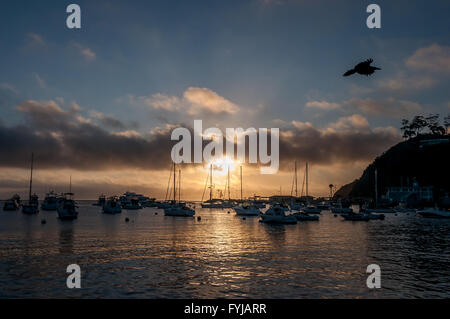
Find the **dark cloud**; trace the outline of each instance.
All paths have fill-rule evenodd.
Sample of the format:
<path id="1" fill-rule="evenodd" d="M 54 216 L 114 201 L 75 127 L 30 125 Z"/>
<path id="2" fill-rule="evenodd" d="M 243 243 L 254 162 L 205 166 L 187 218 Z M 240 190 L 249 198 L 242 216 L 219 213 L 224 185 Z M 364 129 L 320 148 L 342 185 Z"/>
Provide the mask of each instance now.
<path id="1" fill-rule="evenodd" d="M 383 128 L 372 130 L 368 128 L 362 129 L 355 128 L 339 130 L 330 129 L 322 130 L 310 125 L 304 125 L 303 127 L 284 130 L 280 139 L 280 169 L 289 162 L 294 160 L 307 161 L 317 164 L 321 164 L 352 163 L 359 161 L 368 161 L 372 160 L 390 147 L 398 143 L 401 139 L 397 131 L 393 128 Z"/>
<path id="2" fill-rule="evenodd" d="M 81 116 L 76 108 L 65 111 L 54 102 L 44 102 L 26 101 L 16 108 L 25 116 L 25 123 L 11 127 L 0 124 L 0 166 L 28 168 L 31 151 L 35 153 L 37 168 L 71 168 L 81 170 L 101 170 L 130 168 L 152 170 L 167 169 L 171 164 L 170 153 L 174 142 L 169 139 L 174 126 L 156 128 L 145 135 L 132 131 L 111 132 Z M 306 160 L 318 164 L 349 163 L 359 161 L 370 161 L 401 139 L 395 128 L 383 128 L 371 130 L 363 117 L 354 115 L 348 118 L 342 118 L 328 129 L 319 129 L 308 123 L 293 122 L 280 130 L 280 170 L 294 160 Z"/>
<path id="3" fill-rule="evenodd" d="M 170 166 L 170 151 L 173 144 L 170 140 L 170 129 L 166 128 L 154 130 L 145 137 L 134 131 L 110 132 L 84 118 L 75 110 L 64 111 L 54 101 L 46 102 L 26 101 L 16 108 L 25 115 L 25 123 L 17 126 L 9 127 L 0 124 L 0 165 L 4 167 L 19 167 L 24 168 L 29 166 L 30 153 L 34 151 L 36 158 L 36 166 L 42 168 L 72 168 L 82 170 L 101 170 L 119 168 L 157 169 Z"/>

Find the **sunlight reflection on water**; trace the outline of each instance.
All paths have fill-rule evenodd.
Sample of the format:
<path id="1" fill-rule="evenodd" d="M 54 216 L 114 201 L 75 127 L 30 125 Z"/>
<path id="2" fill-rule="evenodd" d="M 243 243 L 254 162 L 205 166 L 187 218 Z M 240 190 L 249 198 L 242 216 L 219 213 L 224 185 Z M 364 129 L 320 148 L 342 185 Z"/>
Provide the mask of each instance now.
<path id="1" fill-rule="evenodd" d="M 385 221 L 345 222 L 328 212 L 323 212 L 319 222 L 304 222 L 296 225 L 272 226 L 259 223 L 257 218 L 242 219 L 224 210 L 196 209 L 202 219 L 165 217 L 161 212 L 155 216 L 156 209 L 148 208 L 138 211 L 125 211 L 119 216 L 102 215 L 98 207 L 91 206 L 89 202 L 81 202 L 79 219 L 73 222 L 60 222 L 54 212 L 42 212 L 37 216 L 26 216 L 20 213 L 0 212 L 0 297 L 50 297 L 161 298 L 340 298 L 450 297 L 450 221 L 424 219 L 412 214 L 388 215 Z M 66 288 L 66 266 L 73 263 L 80 264 L 82 272 L 82 290 L 70 290 Z M 371 290 L 366 287 L 366 266 L 372 263 L 380 264 L 382 272 L 382 289 Z M 47 219 L 46 226 L 39 223 L 43 217 Z M 130 218 L 130 222 L 125 224 L 125 217 Z"/>

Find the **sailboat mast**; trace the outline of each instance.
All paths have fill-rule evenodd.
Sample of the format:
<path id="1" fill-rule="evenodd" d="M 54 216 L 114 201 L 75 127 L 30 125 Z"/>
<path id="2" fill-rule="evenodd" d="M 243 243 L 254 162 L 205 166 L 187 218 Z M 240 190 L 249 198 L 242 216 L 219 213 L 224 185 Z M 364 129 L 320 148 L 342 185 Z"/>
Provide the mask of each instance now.
<path id="1" fill-rule="evenodd" d="M 34 157 L 34 153 L 32 153 L 31 162 L 31 171 L 30 176 L 29 193 L 29 200 L 31 200 L 32 188 L 33 171 L 33 165 Z"/>
<path id="2" fill-rule="evenodd" d="M 210 201 L 212 200 L 213 194 L 212 195 L 213 190 L 211 189 L 213 189 L 212 182 L 212 178 L 213 166 L 211 165 L 213 165 L 211 162 L 210 169 Z"/>
<path id="3" fill-rule="evenodd" d="M 298 190 L 297 175 L 297 161 L 295 161 L 295 196 L 298 197 Z"/>
<path id="4" fill-rule="evenodd" d="M 230 202 L 231 197 L 230 196 L 230 168 L 228 164 L 228 182 L 227 180 L 228 188 L 228 199 Z"/>
<path id="5" fill-rule="evenodd" d="M 179 174 L 178 185 L 179 183 L 178 196 L 179 202 L 181 202 L 181 169 L 179 169 Z"/>
<path id="6" fill-rule="evenodd" d="M 174 188 L 173 197 L 173 201 L 176 202 L 176 165 L 174 162 L 173 166 L 174 182 L 174 183 L 173 190 Z"/>
<path id="7" fill-rule="evenodd" d="M 242 166 L 240 166 L 240 191 L 241 203 L 243 199 L 242 181 Z"/>
<path id="8" fill-rule="evenodd" d="M 308 162 L 306 162 L 306 174 L 305 172 L 306 180 L 306 195 L 308 201 Z"/>
<path id="9" fill-rule="evenodd" d="M 71 183 L 72 177 L 70 174 L 70 178 L 69 189 L 69 193 L 73 192 L 71 190 Z"/>

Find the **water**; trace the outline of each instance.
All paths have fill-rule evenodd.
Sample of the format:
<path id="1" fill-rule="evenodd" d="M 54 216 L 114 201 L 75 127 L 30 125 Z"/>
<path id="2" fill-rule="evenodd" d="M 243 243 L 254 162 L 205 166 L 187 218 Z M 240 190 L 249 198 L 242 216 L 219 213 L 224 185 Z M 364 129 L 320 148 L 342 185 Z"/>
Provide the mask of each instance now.
<path id="1" fill-rule="evenodd" d="M 257 218 L 248 217 L 244 220 L 225 210 L 197 209 L 197 216 L 201 216 L 201 222 L 194 218 L 165 217 L 160 210 L 148 208 L 138 211 L 127 211 L 115 216 L 101 214 L 99 207 L 91 206 L 91 202 L 81 202 L 79 218 L 75 221 L 61 221 L 56 218 L 56 212 L 42 212 L 37 216 L 26 216 L 19 212 L 0 212 L 0 298 L 68 298 L 72 297 L 95 298 L 308 298 L 450 298 L 450 220 L 425 219 L 413 214 L 388 215 L 384 221 L 348 222 L 323 211 L 319 222 L 304 222 L 296 225 L 274 226 L 259 223 Z M 80 265 L 82 273 L 82 289 L 69 290 L 66 286 L 66 266 L 75 263 Z M 373 263 L 380 265 L 382 273 L 382 289 L 368 289 L 366 285 L 366 267 Z M 47 219 L 47 224 L 41 225 L 41 218 Z"/>

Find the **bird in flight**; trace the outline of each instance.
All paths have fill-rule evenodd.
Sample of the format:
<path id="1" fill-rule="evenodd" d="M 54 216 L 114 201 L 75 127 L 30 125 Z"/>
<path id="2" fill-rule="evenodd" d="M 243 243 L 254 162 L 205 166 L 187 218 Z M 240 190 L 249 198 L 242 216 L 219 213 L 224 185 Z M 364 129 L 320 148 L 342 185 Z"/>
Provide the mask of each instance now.
<path id="1" fill-rule="evenodd" d="M 379 68 L 374 66 L 370 66 L 373 61 L 373 59 L 369 59 L 365 61 L 358 64 L 352 69 L 345 72 L 343 76 L 349 76 L 355 73 L 368 76 L 372 74 L 377 70 L 382 70 Z"/>

